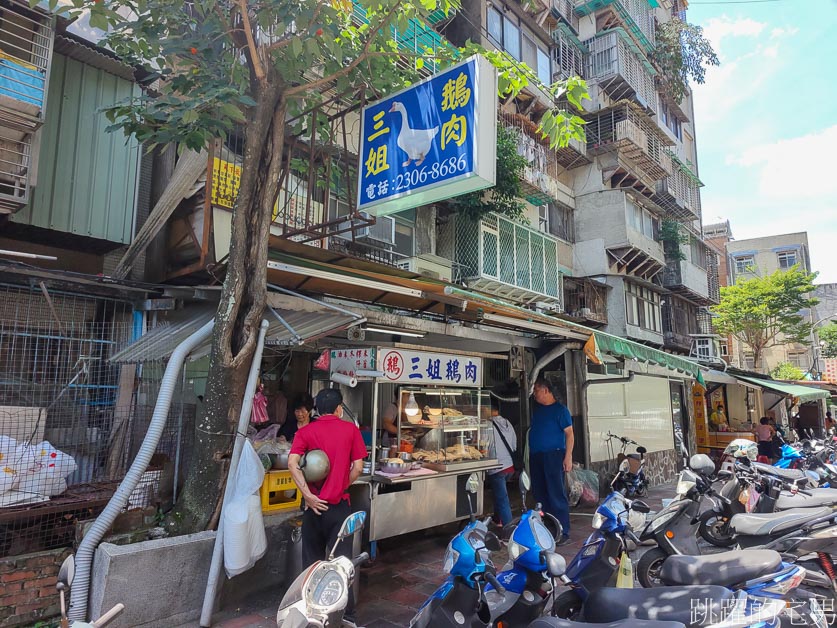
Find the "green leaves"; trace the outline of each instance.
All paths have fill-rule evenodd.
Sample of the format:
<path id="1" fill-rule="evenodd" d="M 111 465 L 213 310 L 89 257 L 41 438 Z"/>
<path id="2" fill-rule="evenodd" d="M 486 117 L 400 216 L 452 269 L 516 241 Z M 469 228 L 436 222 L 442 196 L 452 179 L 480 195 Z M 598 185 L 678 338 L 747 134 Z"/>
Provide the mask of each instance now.
<path id="1" fill-rule="evenodd" d="M 832 321 L 816 330 L 817 335 L 821 343 L 823 357 L 829 358 L 833 358 L 837 357 L 837 322 Z"/>
<path id="2" fill-rule="evenodd" d="M 732 286 L 721 288 L 721 303 L 713 308 L 713 324 L 719 333 L 732 335 L 752 350 L 757 359 L 765 348 L 797 342 L 808 343 L 811 338 L 811 325 L 806 312 L 819 301 L 809 296 L 814 292 L 813 282 L 817 273 L 808 274 L 795 266 L 788 271 L 777 271 L 768 276 L 742 280 Z"/>
<path id="3" fill-rule="evenodd" d="M 675 17 L 668 21 L 657 25 L 656 42 L 653 59 L 659 68 L 672 98 L 679 104 L 688 92 L 688 83 L 690 79 L 699 84 L 704 83 L 706 66 L 718 66 L 720 62 L 709 41 L 705 38 L 701 27 L 687 23 Z"/>
<path id="4" fill-rule="evenodd" d="M 775 367 L 770 373 L 771 377 L 778 380 L 783 380 L 798 381 L 804 379 L 805 373 L 798 367 L 788 362 L 782 362 Z"/>

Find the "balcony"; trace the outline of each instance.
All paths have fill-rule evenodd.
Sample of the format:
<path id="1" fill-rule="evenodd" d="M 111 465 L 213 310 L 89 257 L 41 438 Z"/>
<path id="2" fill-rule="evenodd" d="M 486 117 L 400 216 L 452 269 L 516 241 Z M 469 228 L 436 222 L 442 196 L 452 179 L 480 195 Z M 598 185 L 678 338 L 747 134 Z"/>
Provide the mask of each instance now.
<path id="1" fill-rule="evenodd" d="M 688 222 L 700 219 L 701 213 L 700 208 L 699 189 L 703 184 L 691 171 L 687 165 L 671 154 L 674 172 L 657 183 L 656 192 L 652 200 L 672 217 L 681 221 Z"/>
<path id="2" fill-rule="evenodd" d="M 558 269 L 558 254 L 559 240 L 534 228 L 495 214 L 491 214 L 477 221 L 457 217 L 454 226 L 454 246 L 450 253 L 458 269 L 459 276 L 469 287 L 523 304 L 548 303 L 557 308 L 562 308 L 562 274 Z"/>
<path id="3" fill-rule="evenodd" d="M 15 213 L 29 202 L 30 189 L 34 184 L 31 180 L 33 134 L 43 125 L 45 118 L 47 83 L 52 56 L 54 34 L 53 17 L 37 9 L 30 9 L 29 3 L 16 0 L 7 0 L 2 3 L 2 19 L 0 23 L 0 49 L 3 53 L 0 59 L 0 213 Z"/>
<path id="4" fill-rule="evenodd" d="M 570 27 L 576 35 L 578 33 L 579 21 L 578 15 L 576 14 L 573 0 L 552 0 L 551 5 L 551 13 L 556 19 L 562 21 Z"/>
<path id="5" fill-rule="evenodd" d="M 663 345 L 665 349 L 689 353 L 691 349 L 692 341 L 691 334 L 699 333 L 695 310 L 680 302 L 675 297 L 668 297 L 661 310 L 663 326 Z"/>
<path id="6" fill-rule="evenodd" d="M 610 152 L 615 157 L 609 162 L 602 160 L 603 175 L 610 187 L 633 190 L 650 199 L 657 193 L 657 183 L 673 173 L 672 158 L 666 149 L 673 141 L 635 104 L 624 101 L 614 106 L 587 117 L 587 146 L 589 155 L 603 155 Z"/>
<path id="7" fill-rule="evenodd" d="M 614 29 L 600 34 L 582 43 L 588 51 L 584 77 L 591 84 L 597 85 L 602 91 L 615 101 L 626 99 L 632 100 L 648 111 L 654 113 L 657 109 L 657 96 L 654 79 L 657 72 L 622 29 Z"/>
<path id="8" fill-rule="evenodd" d="M 598 282 L 589 279 L 567 278 L 564 285 L 565 313 L 583 323 L 606 325 L 608 321 L 607 312 L 607 286 Z"/>
<path id="9" fill-rule="evenodd" d="M 647 0 L 576 0 L 575 12 L 582 17 L 595 12 L 597 31 L 611 30 L 617 28 L 623 28 L 639 46 L 649 53 L 654 49 L 656 33 L 654 19 Z"/>
<path id="10" fill-rule="evenodd" d="M 687 250 L 686 256 L 692 259 L 674 259 L 667 250 L 666 266 L 662 273 L 662 285 L 674 293 L 678 294 L 695 304 L 705 306 L 716 304 L 720 301 L 715 299 L 710 290 L 710 256 L 714 255 L 701 240 L 695 239 L 691 245 L 681 245 L 681 250 Z"/>
<path id="11" fill-rule="evenodd" d="M 606 274 L 618 274 L 634 276 L 650 282 L 665 266 L 665 255 L 662 245 L 655 238 L 657 230 L 654 215 L 631 199 L 623 190 L 605 190 L 596 194 L 577 197 L 575 218 L 576 240 L 574 254 L 579 266 L 589 275 Z"/>
<path id="12" fill-rule="evenodd" d="M 513 129 L 518 134 L 518 153 L 526 158 L 529 164 L 524 170 L 521 183 L 526 200 L 535 205 L 542 205 L 562 197 L 558 180 L 562 171 L 590 163 L 590 159 L 586 156 L 586 145 L 578 140 L 571 140 L 568 146 L 554 151 L 548 145 L 548 140 L 541 139 L 536 124 L 523 115 L 501 112 L 499 123 L 509 129 Z"/>
<path id="13" fill-rule="evenodd" d="M 553 81 L 561 81 L 573 76 L 585 78 L 586 72 L 584 65 L 584 57 L 587 49 L 570 30 L 566 24 L 561 24 L 551 33 L 554 42 L 553 55 L 554 66 Z"/>

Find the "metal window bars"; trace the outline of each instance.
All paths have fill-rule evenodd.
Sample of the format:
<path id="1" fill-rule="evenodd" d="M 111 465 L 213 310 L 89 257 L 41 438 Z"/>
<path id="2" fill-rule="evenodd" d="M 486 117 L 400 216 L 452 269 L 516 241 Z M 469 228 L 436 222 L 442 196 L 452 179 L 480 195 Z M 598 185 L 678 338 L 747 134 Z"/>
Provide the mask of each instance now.
<path id="1" fill-rule="evenodd" d="M 14 555 L 73 545 L 79 521 L 92 518 L 104 507 L 133 457 L 150 420 L 164 364 L 115 365 L 108 359 L 130 341 L 135 330 L 132 304 L 121 300 L 60 291 L 43 285 L 27 286 L 0 284 L 0 555 Z M 177 480 L 188 466 L 196 400 L 184 378 L 166 432 L 140 489 L 131 497 L 129 508 L 152 508 L 172 494 Z"/>
<path id="2" fill-rule="evenodd" d="M 589 52 L 587 56 L 585 78 L 590 82 L 597 85 L 611 98 L 616 101 L 628 98 L 633 99 L 644 108 L 653 112 L 657 112 L 657 94 L 654 80 L 655 70 L 630 40 L 622 29 L 613 29 L 601 33 L 583 43 Z"/>
<path id="3" fill-rule="evenodd" d="M 455 242 L 451 253 L 459 268 L 461 279 L 471 287 L 482 291 L 525 304 L 540 302 L 550 304 L 559 310 L 562 306 L 562 274 L 558 267 L 558 239 L 531 227 L 496 214 L 490 214 L 476 221 L 455 216 Z"/>
<path id="4" fill-rule="evenodd" d="M 565 25 L 561 25 L 553 31 L 552 36 L 554 42 L 553 53 L 554 64 L 553 81 L 564 80 L 575 75 L 585 79 L 586 73 L 584 61 L 585 48 L 573 33 L 569 32 Z"/>

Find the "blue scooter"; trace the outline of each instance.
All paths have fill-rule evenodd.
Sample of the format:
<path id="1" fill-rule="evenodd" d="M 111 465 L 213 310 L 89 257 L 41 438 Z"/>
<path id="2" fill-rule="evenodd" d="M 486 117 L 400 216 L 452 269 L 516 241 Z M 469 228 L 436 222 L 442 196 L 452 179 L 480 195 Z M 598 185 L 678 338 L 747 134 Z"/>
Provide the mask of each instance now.
<path id="1" fill-rule="evenodd" d="M 449 577 L 421 606 L 409 624 L 410 628 L 486 628 L 491 625 L 491 613 L 484 594 L 484 587 L 489 583 L 501 594 L 505 592 L 504 587 L 497 581 L 493 564 L 490 557 L 490 551 L 500 549 L 499 539 L 488 530 L 487 524 L 490 518 L 483 521 L 477 520 L 472 500 L 480 485 L 478 475 L 472 474 L 465 483 L 471 515 L 469 522 L 450 542 L 445 553 L 443 569 Z"/>

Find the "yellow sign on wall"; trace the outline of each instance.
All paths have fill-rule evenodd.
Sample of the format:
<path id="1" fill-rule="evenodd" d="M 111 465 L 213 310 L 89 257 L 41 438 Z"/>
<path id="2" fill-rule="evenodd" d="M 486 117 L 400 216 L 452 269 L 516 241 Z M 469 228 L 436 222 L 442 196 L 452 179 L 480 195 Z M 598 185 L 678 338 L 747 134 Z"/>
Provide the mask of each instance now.
<path id="1" fill-rule="evenodd" d="M 232 209 L 240 187 L 241 167 L 230 162 L 222 160 L 218 158 L 214 158 L 211 185 L 211 203 L 216 206 Z"/>

